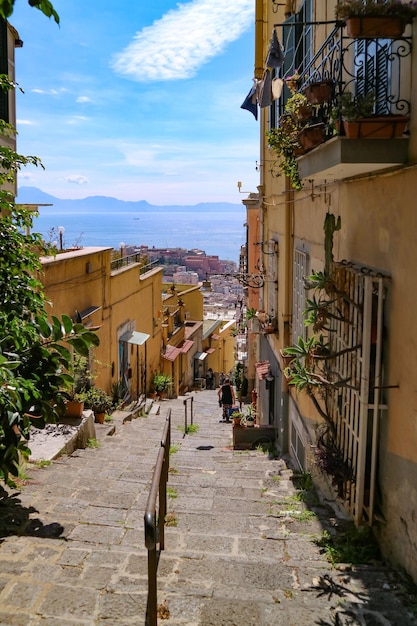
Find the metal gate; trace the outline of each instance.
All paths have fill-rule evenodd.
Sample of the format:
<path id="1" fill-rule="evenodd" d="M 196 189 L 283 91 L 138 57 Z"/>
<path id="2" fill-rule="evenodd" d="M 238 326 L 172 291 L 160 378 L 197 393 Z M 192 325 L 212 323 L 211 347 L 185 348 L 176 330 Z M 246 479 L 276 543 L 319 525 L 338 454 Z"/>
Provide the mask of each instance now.
<path id="1" fill-rule="evenodd" d="M 332 370 L 336 371 L 341 381 L 348 381 L 345 385 L 336 388 L 329 399 L 330 415 L 336 427 L 336 443 L 352 470 L 353 478 L 347 486 L 345 502 L 356 523 L 366 521 L 372 525 L 374 512 L 379 433 L 380 413 L 388 408 L 384 402 L 383 384 L 384 372 L 383 364 L 384 350 L 384 307 L 386 296 L 388 278 L 365 268 L 358 268 L 350 264 L 343 263 L 334 266 L 337 292 L 344 295 L 335 298 L 332 307 L 336 317 L 341 317 L 346 321 L 332 319 L 329 337 L 332 352 L 338 355 L 332 363 Z"/>

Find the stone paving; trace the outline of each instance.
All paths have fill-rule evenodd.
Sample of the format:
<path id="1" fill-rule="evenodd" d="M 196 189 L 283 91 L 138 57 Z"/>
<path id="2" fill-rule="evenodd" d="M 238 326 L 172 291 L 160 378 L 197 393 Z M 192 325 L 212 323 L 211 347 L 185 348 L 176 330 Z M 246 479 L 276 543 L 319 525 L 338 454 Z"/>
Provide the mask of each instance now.
<path id="1" fill-rule="evenodd" d="M 341 522 L 324 502 L 313 501 L 309 509 L 299 496 L 300 492 L 291 469 L 284 458 L 273 459 L 261 451 L 232 451 L 231 424 L 221 423 L 216 390 L 194 393 L 194 422 L 199 426 L 197 433 L 183 435 L 184 410 L 183 399 L 162 401 L 160 411 L 124 423 L 118 414 L 111 430 L 105 426 L 98 428 L 99 447 L 90 447 L 59 458 L 48 467 L 32 466 L 21 490 L 0 489 L 0 626 L 141 625 L 146 622 L 147 554 L 144 545 L 143 517 L 167 409 L 172 411 L 172 447 L 168 505 L 170 517 L 177 526 L 168 526 L 158 571 L 159 624 L 194 626 L 409 626 L 417 624 L 416 595 L 406 578 L 382 563 L 352 567 L 348 563 L 332 567 L 315 541 L 326 530 L 334 534 Z"/>

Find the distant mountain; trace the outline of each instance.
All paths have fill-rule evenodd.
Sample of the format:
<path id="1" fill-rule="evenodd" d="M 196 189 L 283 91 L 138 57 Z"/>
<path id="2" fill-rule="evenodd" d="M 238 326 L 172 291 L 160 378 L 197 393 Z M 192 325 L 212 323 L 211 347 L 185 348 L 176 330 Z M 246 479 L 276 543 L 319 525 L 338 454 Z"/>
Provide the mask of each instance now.
<path id="1" fill-rule="evenodd" d="M 243 208 L 242 204 L 222 203 L 201 203 L 194 205 L 170 205 L 162 206 L 149 204 L 146 200 L 134 201 L 125 201 L 110 197 L 104 196 L 90 196 L 83 199 L 60 199 L 44 192 L 36 187 L 26 186 L 19 187 L 16 202 L 22 204 L 51 204 L 56 208 L 71 211 L 82 210 L 93 211 L 125 212 L 130 211 L 134 212 L 177 211 L 185 212 L 236 211 L 242 212 Z"/>

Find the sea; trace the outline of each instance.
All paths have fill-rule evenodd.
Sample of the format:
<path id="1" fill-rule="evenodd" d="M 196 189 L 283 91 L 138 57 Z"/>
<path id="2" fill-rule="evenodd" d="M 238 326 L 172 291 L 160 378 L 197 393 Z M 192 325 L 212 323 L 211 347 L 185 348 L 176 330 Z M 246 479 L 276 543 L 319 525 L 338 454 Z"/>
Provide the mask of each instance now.
<path id="1" fill-rule="evenodd" d="M 33 231 L 41 233 L 46 242 L 59 241 L 58 227 L 64 226 L 63 243 L 64 247 L 83 246 L 110 246 L 119 250 L 121 244 L 137 246 L 142 245 L 159 248 L 170 248 L 201 249 L 208 255 L 217 255 L 220 259 L 238 262 L 240 250 L 246 239 L 245 218 L 245 209 L 226 211 L 160 211 L 139 213 L 106 211 L 94 212 L 80 208 L 66 212 L 50 207 L 39 207 L 39 217 L 34 219 Z"/>

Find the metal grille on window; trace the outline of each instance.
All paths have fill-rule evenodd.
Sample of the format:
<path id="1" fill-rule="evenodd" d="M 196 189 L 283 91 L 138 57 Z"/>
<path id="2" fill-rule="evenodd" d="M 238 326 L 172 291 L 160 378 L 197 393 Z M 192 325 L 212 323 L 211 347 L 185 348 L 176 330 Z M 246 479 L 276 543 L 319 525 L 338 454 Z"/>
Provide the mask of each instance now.
<path id="1" fill-rule="evenodd" d="M 292 332 L 292 343 L 297 343 L 299 337 L 306 338 L 306 327 L 304 323 L 304 318 L 303 313 L 306 307 L 306 291 L 304 285 L 304 278 L 307 274 L 308 270 L 307 266 L 308 262 L 308 257 L 306 253 L 299 250 L 295 250 L 293 284 L 293 309 Z"/>
<path id="2" fill-rule="evenodd" d="M 304 69 L 310 62 L 312 57 L 313 43 L 313 32 L 311 23 L 313 14 L 312 5 L 312 0 L 305 0 L 299 12 L 289 17 L 285 22 L 282 29 L 283 45 L 285 56 L 284 64 L 280 71 L 280 76 L 284 78 L 294 74 L 296 69 L 301 75 Z M 272 103 L 270 110 L 270 128 L 277 127 L 286 102 L 290 94 L 285 88 L 282 97 Z"/>
<path id="3" fill-rule="evenodd" d="M 353 477 L 346 486 L 345 503 L 356 522 L 367 521 L 371 523 L 374 515 L 376 495 L 379 424 L 382 411 L 387 409 L 384 399 L 384 316 L 388 279 L 369 270 L 340 264 L 335 266 L 335 274 L 338 288 L 347 296 L 341 299 L 335 297 L 332 311 L 336 319 L 331 319 L 331 330 L 328 335 L 331 351 L 335 355 L 328 365 L 336 379 L 347 383 L 336 386 L 327 398 L 328 410 L 336 429 L 336 443 L 345 461 L 351 468 Z"/>

